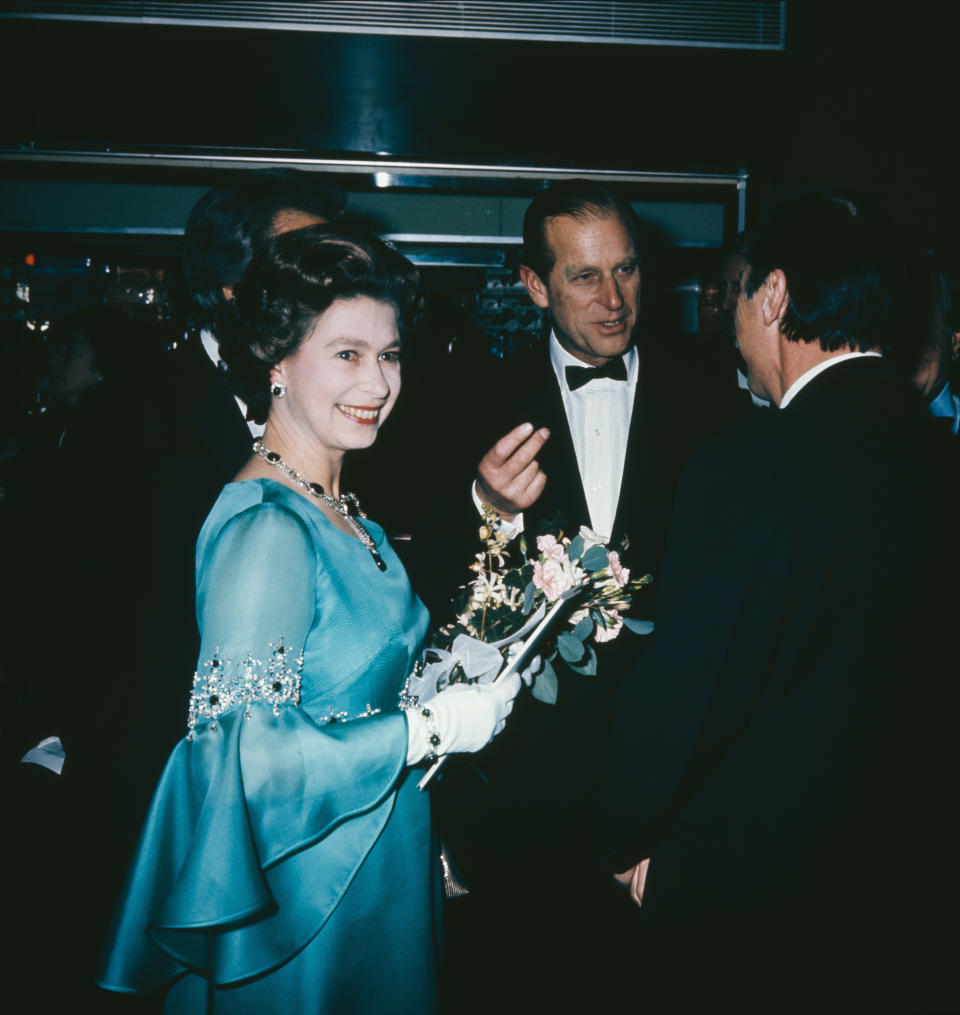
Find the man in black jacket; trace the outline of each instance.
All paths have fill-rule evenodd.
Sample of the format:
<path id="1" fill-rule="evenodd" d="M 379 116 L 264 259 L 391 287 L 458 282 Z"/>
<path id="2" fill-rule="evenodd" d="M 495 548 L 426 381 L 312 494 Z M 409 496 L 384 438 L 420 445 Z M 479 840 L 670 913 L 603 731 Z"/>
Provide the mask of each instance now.
<path id="1" fill-rule="evenodd" d="M 675 1010 L 957 1010 L 950 925 L 956 910 L 956 679 L 945 648 L 956 601 L 940 578 L 958 573 L 946 539 L 956 498 L 941 442 L 916 396 L 881 356 L 889 298 L 883 239 L 846 203 L 818 196 L 785 206 L 749 243 L 744 287 L 736 310 L 737 335 L 753 391 L 779 407 L 738 425 L 694 455 L 679 488 L 660 584 L 655 643 L 621 687 L 611 747 L 612 866 L 641 905 L 631 969 L 637 1003 Z"/>
<path id="2" fill-rule="evenodd" d="M 493 436 L 503 436 L 481 457 L 474 487 L 475 506 L 492 506 L 504 525 L 522 529 L 533 554 L 536 535 L 562 516 L 574 536 L 583 524 L 617 545 L 626 535 L 631 545 L 624 558 L 637 576 L 658 570 L 674 487 L 683 461 L 710 415 L 704 398 L 692 392 L 688 373 L 672 364 L 641 329 L 641 228 L 629 204 L 603 184 L 571 179 L 541 192 L 525 214 L 522 278 L 532 302 L 549 313 L 551 332 L 546 344 L 509 358 L 490 390 L 494 411 L 483 410 Z M 484 776 L 470 784 L 467 774 L 454 770 L 437 790 L 440 829 L 472 892 L 471 900 L 450 904 L 451 952 L 455 963 L 492 938 L 517 964 L 507 1011 L 599 1000 L 608 982 L 605 965 L 617 938 L 608 916 L 620 903 L 600 865 L 600 808 L 606 742 L 618 680 L 641 651 L 637 637 L 624 631 L 616 641 L 597 646 L 597 675 L 581 675 L 555 659 L 558 680 L 554 705 L 526 696 L 519 700 L 506 731 L 475 763 Z M 633 617 L 651 617 L 653 592 L 638 592 Z M 463 483 L 463 508 L 474 512 L 461 526 L 475 537 L 481 515 L 468 503 Z M 471 995 L 477 1011 L 489 1003 L 480 982 Z M 464 565 L 477 547 L 460 552 Z"/>

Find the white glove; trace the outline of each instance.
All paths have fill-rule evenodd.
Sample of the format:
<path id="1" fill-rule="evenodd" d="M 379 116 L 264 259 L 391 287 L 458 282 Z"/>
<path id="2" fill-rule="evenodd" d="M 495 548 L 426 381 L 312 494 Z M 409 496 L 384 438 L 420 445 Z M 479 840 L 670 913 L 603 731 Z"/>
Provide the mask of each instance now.
<path id="1" fill-rule="evenodd" d="M 531 658 L 527 666 L 521 671 L 520 675 L 523 685 L 529 688 L 532 684 L 534 679 L 543 670 L 543 661 L 541 656 L 538 654 Z"/>
<path id="2" fill-rule="evenodd" d="M 521 675 L 514 673 L 491 684 L 481 685 L 455 684 L 443 690 L 425 704 L 421 710 L 410 709 L 407 713 L 408 731 L 407 765 L 413 765 L 433 754 L 472 753 L 484 748 L 505 727 L 506 719 L 512 710 L 515 698 L 523 683 Z M 438 743 L 430 742 L 434 734 L 440 738 Z M 426 709 L 431 715 L 427 718 L 421 713 Z"/>

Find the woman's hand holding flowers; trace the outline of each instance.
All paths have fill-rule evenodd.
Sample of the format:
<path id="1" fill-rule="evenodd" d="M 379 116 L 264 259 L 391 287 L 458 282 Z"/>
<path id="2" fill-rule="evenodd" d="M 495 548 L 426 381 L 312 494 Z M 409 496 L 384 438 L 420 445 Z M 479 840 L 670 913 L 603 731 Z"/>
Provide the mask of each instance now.
<path id="1" fill-rule="evenodd" d="M 493 683 L 482 685 L 453 684 L 431 698 L 424 708 L 407 710 L 408 732 L 407 765 L 413 765 L 430 756 L 455 753 L 472 753 L 480 750 L 492 741 L 504 728 L 516 696 L 524 682 L 522 674 L 512 673 Z M 438 738 L 436 742 L 431 742 L 431 738 Z"/>

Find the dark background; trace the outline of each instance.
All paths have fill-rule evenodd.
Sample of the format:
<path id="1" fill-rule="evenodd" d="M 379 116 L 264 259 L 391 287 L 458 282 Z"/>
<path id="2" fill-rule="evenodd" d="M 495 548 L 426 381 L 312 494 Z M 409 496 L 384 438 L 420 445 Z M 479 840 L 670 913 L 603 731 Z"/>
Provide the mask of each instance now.
<path id="1" fill-rule="evenodd" d="M 15 20 L 4 21 L 0 86 L 6 101 L 0 129 L 2 147 L 173 148 L 265 150 L 280 153 L 377 153 L 442 160 L 585 168 L 692 171 L 750 170 L 753 200 L 763 203 L 783 190 L 825 185 L 887 200 L 918 220 L 953 229 L 958 216 L 952 199 L 954 39 L 947 5 L 919 4 L 897 10 L 872 3 L 789 3 L 785 53 L 700 48 L 553 43 Z"/>
<path id="2" fill-rule="evenodd" d="M 50 181 L 83 184 L 147 184 L 148 202 L 160 206 L 174 188 L 204 188 L 230 179 L 235 170 L 201 164 L 204 155 L 407 159 L 581 170 L 749 173 L 747 224 L 782 196 L 812 188 L 827 188 L 885 208 L 940 247 L 953 247 L 960 223 L 954 180 L 954 37 L 947 7 L 920 3 L 894 16 L 875 3 L 830 4 L 817 1 L 787 4 L 785 52 L 663 46 L 533 42 L 15 19 L 0 19 L 3 58 L 0 62 L 0 194 L 25 182 Z M 103 299 L 104 264 L 160 265 L 174 299 L 180 236 L 81 233 L 56 236 L 4 230 L 0 219 L 0 374 L 0 442 L 36 397 L 37 342 L 21 328 L 24 317 L 53 317 L 72 301 Z M 483 343 L 488 330 L 474 313 L 489 277 L 482 268 L 427 271 L 440 348 L 455 334 Z M 706 280 L 719 264 L 717 250 L 685 248 L 648 259 L 645 278 L 666 291 L 685 280 Z M 529 199 L 538 180 L 439 180 L 440 188 Z M 195 155 L 193 165 L 165 166 L 148 157 L 132 165 L 82 164 L 76 152 Z M 28 250 L 39 255 L 31 271 L 32 303 L 26 310 L 14 296 Z M 685 185 L 662 197 L 681 201 L 707 188 Z M 54 163 L 30 160 L 30 150 L 66 152 Z"/>

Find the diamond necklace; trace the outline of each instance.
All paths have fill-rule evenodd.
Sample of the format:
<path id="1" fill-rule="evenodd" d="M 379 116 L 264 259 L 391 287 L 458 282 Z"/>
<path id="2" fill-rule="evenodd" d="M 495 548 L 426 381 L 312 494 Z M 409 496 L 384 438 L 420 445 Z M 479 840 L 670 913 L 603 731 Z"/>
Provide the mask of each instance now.
<path id="1" fill-rule="evenodd" d="M 355 534 L 370 552 L 378 568 L 382 571 L 386 571 L 386 565 L 379 553 L 373 539 L 359 519 L 367 517 L 360 509 L 356 495 L 348 492 L 336 497 L 328 495 L 320 484 L 309 481 L 287 464 L 278 453 L 269 450 L 258 440 L 253 443 L 253 452 L 262 458 L 291 480 L 299 487 L 342 515 Z"/>

